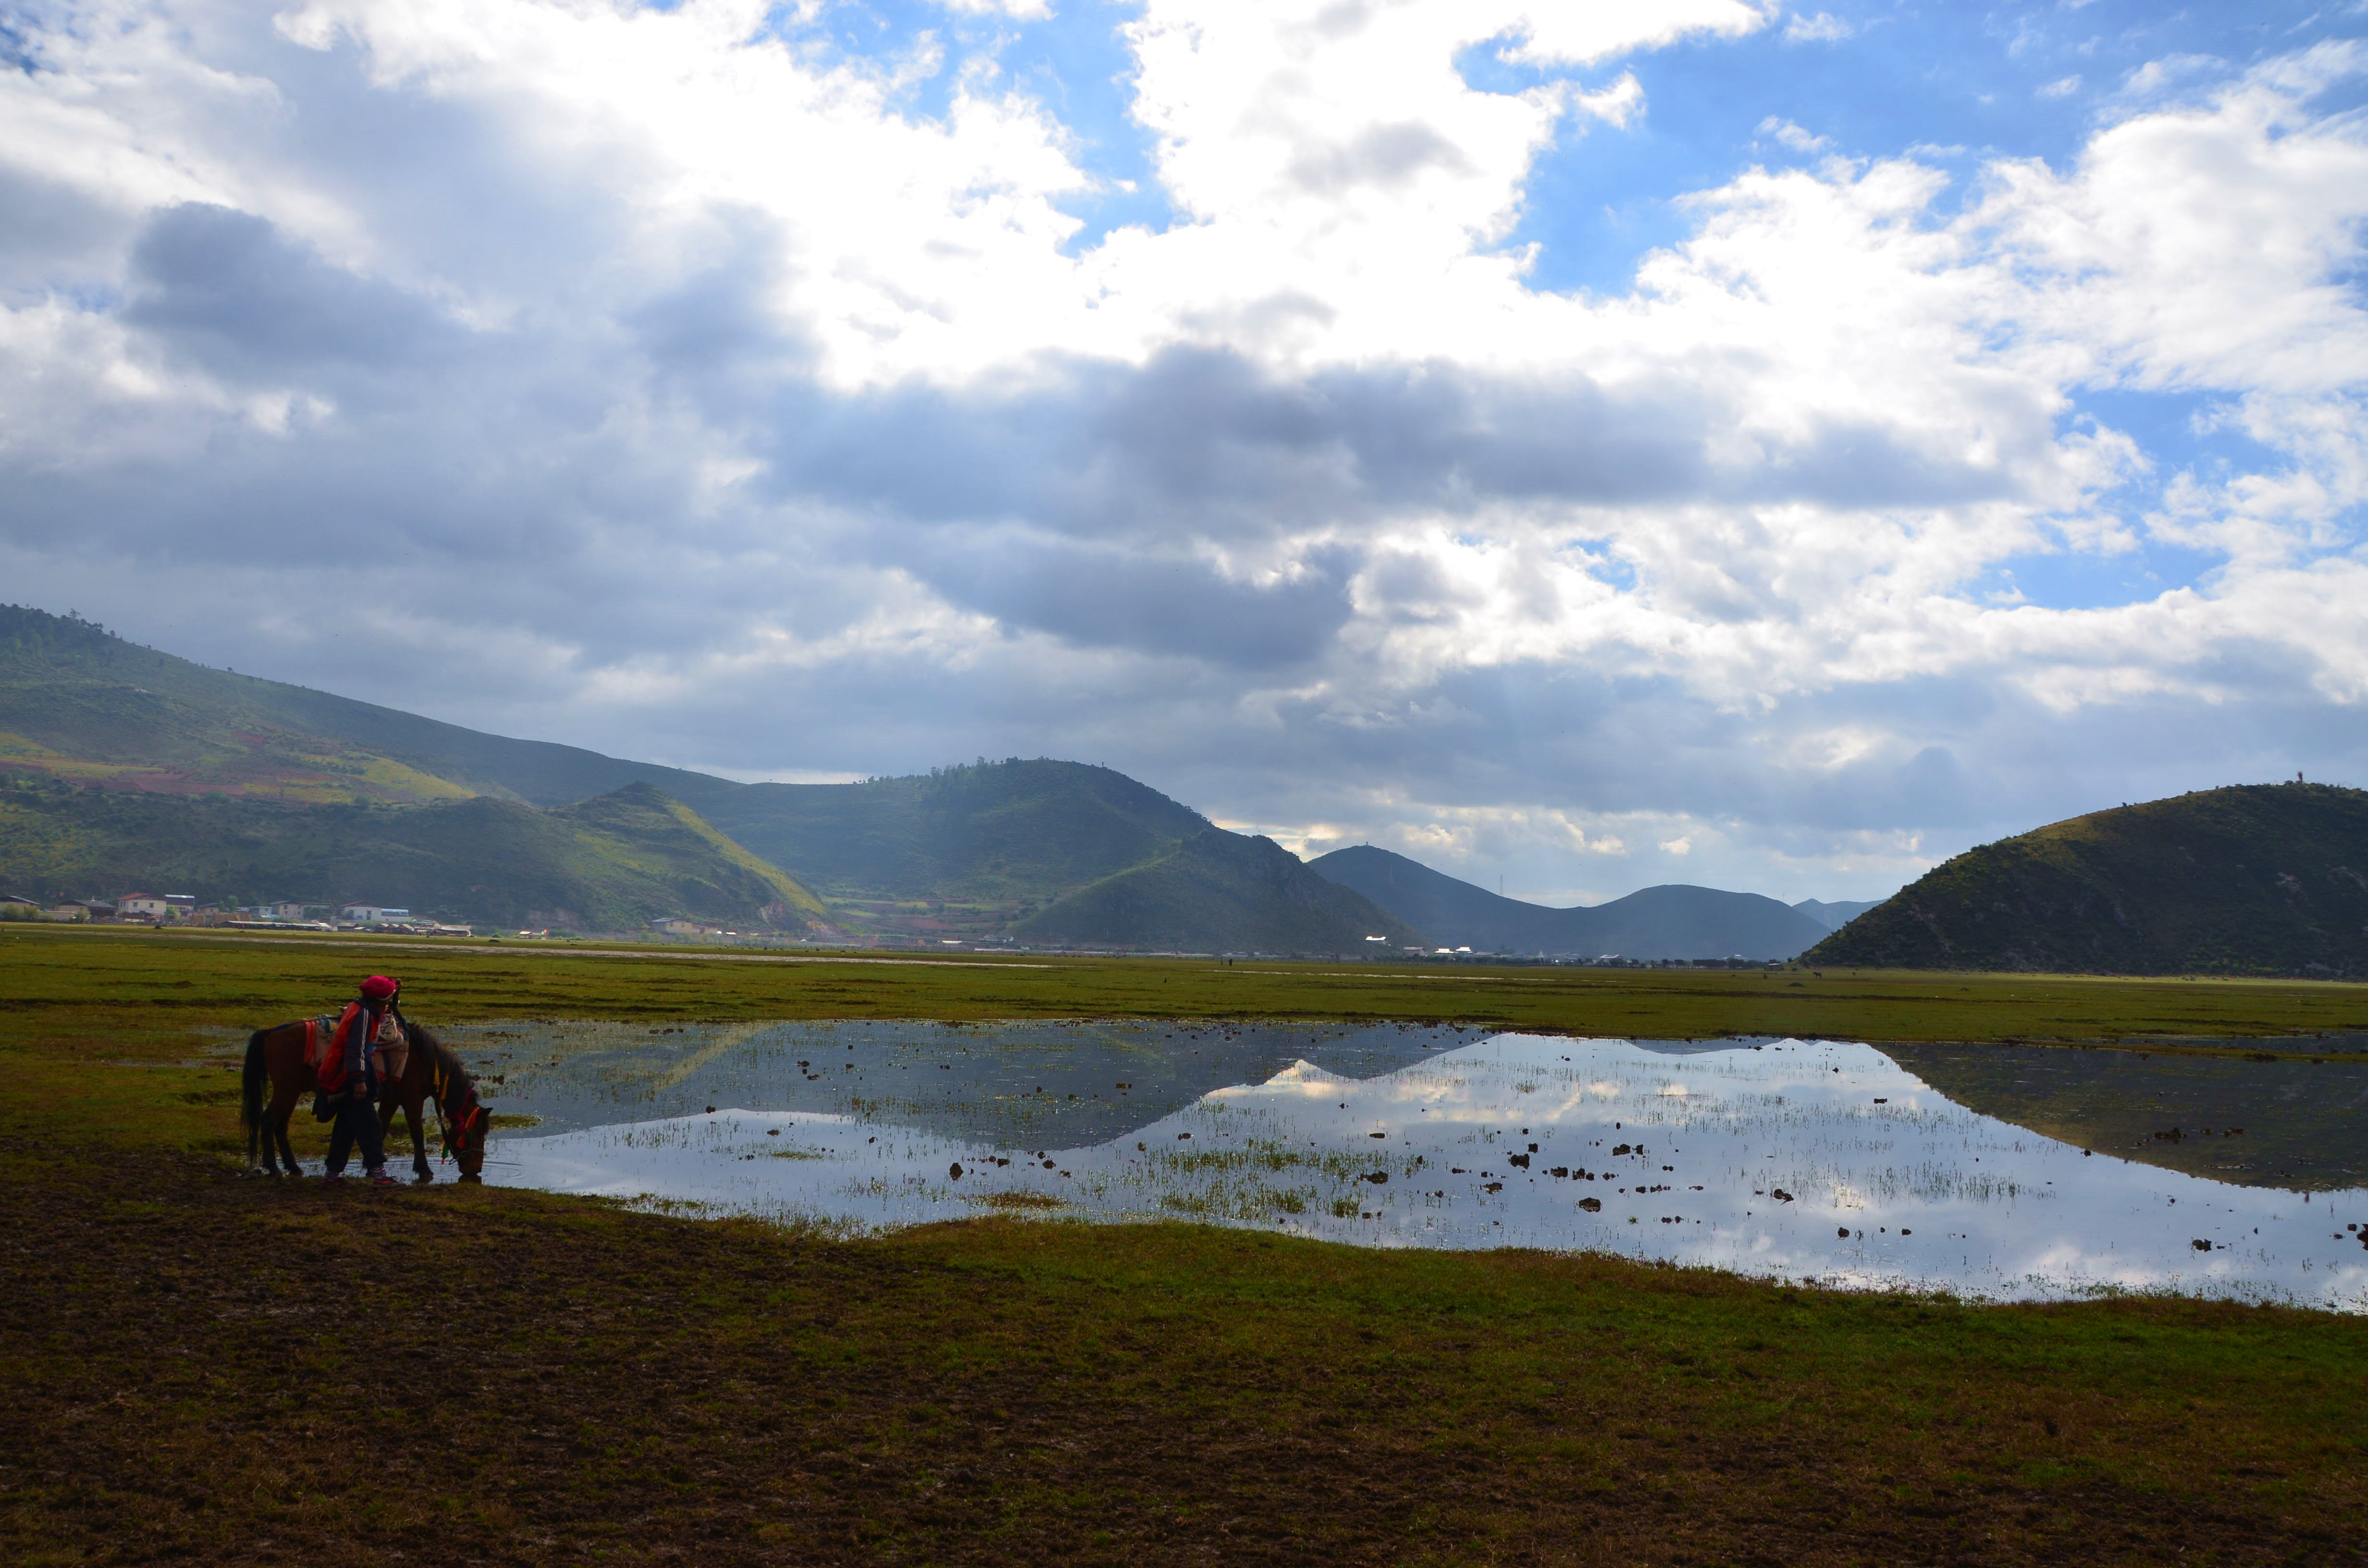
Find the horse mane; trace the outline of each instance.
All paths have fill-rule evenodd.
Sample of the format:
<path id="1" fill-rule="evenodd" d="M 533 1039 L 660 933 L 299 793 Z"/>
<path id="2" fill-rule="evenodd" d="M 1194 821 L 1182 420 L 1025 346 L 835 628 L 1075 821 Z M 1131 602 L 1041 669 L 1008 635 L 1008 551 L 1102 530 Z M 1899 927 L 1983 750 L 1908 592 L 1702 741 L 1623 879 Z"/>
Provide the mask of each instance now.
<path id="1" fill-rule="evenodd" d="M 457 1054 L 427 1028 L 406 1017 L 402 1025 L 413 1049 L 424 1054 L 429 1064 L 433 1096 L 442 1109 L 479 1103 L 473 1079 Z"/>

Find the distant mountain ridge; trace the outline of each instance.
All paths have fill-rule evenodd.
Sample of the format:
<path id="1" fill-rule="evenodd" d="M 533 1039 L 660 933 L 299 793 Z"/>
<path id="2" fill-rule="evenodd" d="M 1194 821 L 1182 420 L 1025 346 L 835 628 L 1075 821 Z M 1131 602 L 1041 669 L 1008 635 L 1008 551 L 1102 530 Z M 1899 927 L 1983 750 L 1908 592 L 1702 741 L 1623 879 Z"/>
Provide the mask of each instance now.
<path id="1" fill-rule="evenodd" d="M 1044 902 L 1097 880 L 1158 858 L 1212 825 L 1203 815 L 1113 769 L 1062 761 L 1013 759 L 937 769 L 925 775 L 830 785 L 741 785 L 703 803 L 704 814 L 743 844 L 778 864 L 792 867 L 827 897 Z"/>
<path id="2" fill-rule="evenodd" d="M 1341 954 L 1426 944 L 1423 934 L 1357 892 L 1326 879 L 1268 837 L 1237 835 L 1212 827 L 1187 839 L 1161 858 L 1092 883 L 1011 927 L 1015 937 L 1191 951 L 1247 950 Z"/>
<path id="3" fill-rule="evenodd" d="M 1802 900 L 1790 906 L 1831 930 L 1837 930 L 1864 913 L 1880 906 L 1884 900 L 1828 902 L 1815 900 Z"/>
<path id="4" fill-rule="evenodd" d="M 2126 973 L 2301 974 L 2338 978 L 2368 978 L 2368 790 L 2293 782 L 2217 789 L 2074 818 L 1960 854 L 1814 948 L 1805 959 L 1825 965 Z"/>
<path id="5" fill-rule="evenodd" d="M 122 892 L 108 882 L 180 881 L 175 891 L 256 899 L 323 895 L 352 867 L 349 893 L 474 918 L 632 923 L 662 912 L 747 926 L 768 908 L 794 928 L 818 919 L 860 940 L 999 937 L 1209 950 L 1355 951 L 1415 943 L 1627 957 L 1782 956 L 1826 934 L 1812 919 L 1769 900 L 1699 888 L 1653 888 L 1595 910 L 1541 910 L 1440 876 L 1401 858 L 1381 892 L 1358 884 L 1352 850 L 1305 867 L 1276 845 L 1218 829 L 1199 812 L 1119 772 L 1064 761 L 1008 759 L 843 785 L 748 784 L 550 743 L 510 739 L 302 687 L 207 667 L 129 642 L 84 619 L 0 606 L 0 778 L 36 781 L 0 799 L 0 876 L 14 891 L 70 897 Z M 59 796 L 37 784 L 100 786 Z"/>
<path id="6" fill-rule="evenodd" d="M 1790 959 L 1830 934 L 1824 923 L 1770 898 L 1679 884 L 1648 888 L 1598 906 L 1556 909 L 1508 899 L 1378 846 L 1358 846 L 1329 852 L 1308 864 L 1315 873 L 1356 891 L 1442 944 L 1501 952 L 1637 959 Z"/>

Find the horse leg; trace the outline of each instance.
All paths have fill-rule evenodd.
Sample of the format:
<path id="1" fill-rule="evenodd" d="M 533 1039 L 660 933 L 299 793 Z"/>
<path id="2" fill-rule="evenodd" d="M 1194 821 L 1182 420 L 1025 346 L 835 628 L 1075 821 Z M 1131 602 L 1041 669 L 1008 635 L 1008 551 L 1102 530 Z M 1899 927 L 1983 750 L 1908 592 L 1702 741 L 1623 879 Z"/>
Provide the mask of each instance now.
<path id="1" fill-rule="evenodd" d="M 282 1174 L 279 1155 L 285 1153 L 289 1175 L 300 1174 L 288 1140 L 288 1124 L 294 1107 L 294 1096 L 283 1083 L 275 1082 L 271 1099 L 261 1119 L 262 1169 L 275 1178 Z"/>
<path id="2" fill-rule="evenodd" d="M 289 1106 L 279 1115 L 276 1124 L 277 1136 L 288 1174 L 291 1176 L 301 1176 L 303 1173 L 302 1165 L 294 1153 L 290 1136 L 290 1123 L 300 1101 L 291 1096 Z"/>
<path id="3" fill-rule="evenodd" d="M 421 1184 L 434 1181 L 434 1174 L 426 1153 L 423 1110 L 424 1105 L 422 1098 L 415 1097 L 406 1100 L 404 1108 L 414 1148 L 414 1166 L 416 1178 Z"/>
<path id="4" fill-rule="evenodd" d="M 302 1169 L 293 1151 L 290 1136 L 290 1120 L 309 1084 L 311 1074 L 300 1064 L 284 1076 L 275 1075 L 273 1101 L 266 1119 L 268 1146 L 275 1141 L 284 1161 L 287 1174 L 291 1177 L 302 1176 Z"/>
<path id="5" fill-rule="evenodd" d="M 397 1085 L 390 1088 L 381 1106 L 381 1138 L 385 1138 L 392 1133 L 394 1114 L 398 1109 L 404 1113 L 415 1153 L 414 1165 L 416 1179 L 422 1182 L 432 1181 L 433 1177 L 426 1158 L 419 1105 Z"/>

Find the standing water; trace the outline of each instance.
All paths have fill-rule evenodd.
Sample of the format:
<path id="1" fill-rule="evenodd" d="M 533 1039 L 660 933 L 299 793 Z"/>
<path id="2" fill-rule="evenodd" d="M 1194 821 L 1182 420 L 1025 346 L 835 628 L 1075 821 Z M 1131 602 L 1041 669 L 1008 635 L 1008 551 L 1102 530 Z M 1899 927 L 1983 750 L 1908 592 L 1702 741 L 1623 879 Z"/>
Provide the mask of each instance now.
<path id="1" fill-rule="evenodd" d="M 1804 1041 L 1635 1042 L 1394 1027 L 1363 1029 L 1143 1023 L 970 1026 L 839 1023 L 750 1026 L 497 1025 L 450 1031 L 502 1112 L 536 1118 L 533 1129 L 497 1135 L 487 1180 L 712 1214 L 758 1214 L 856 1233 L 1000 1211 L 1096 1221 L 1190 1220 L 1376 1245 L 1601 1251 L 1841 1287 L 1932 1290 L 2010 1301 L 2155 1290 L 2368 1312 L 2368 1192 L 2360 1171 L 2368 1062 L 2263 1064 L 2114 1053 L 2044 1053 L 2079 1070 L 2055 1088 L 2010 1047 L 1903 1050 L 1926 1076 L 1871 1046 Z M 2059 1135 L 1970 1108 L 1973 1097 Z"/>

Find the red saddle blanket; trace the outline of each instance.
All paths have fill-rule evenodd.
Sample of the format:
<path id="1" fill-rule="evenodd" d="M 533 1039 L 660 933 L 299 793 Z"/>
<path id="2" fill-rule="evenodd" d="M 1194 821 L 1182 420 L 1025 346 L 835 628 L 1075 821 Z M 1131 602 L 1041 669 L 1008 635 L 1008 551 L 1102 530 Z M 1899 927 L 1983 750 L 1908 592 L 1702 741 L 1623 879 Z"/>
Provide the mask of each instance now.
<path id="1" fill-rule="evenodd" d="M 333 1091 L 342 1084 L 343 1075 L 331 1060 L 337 1048 L 337 1032 L 345 1020 L 342 1016 L 321 1016 L 304 1019 L 305 1037 L 304 1062 L 314 1073 L 316 1083 Z M 407 1066 L 409 1044 L 396 1027 L 381 1033 L 380 1047 L 385 1084 L 400 1083 Z"/>

